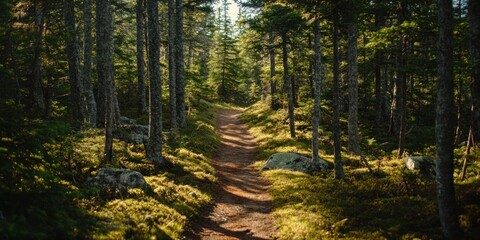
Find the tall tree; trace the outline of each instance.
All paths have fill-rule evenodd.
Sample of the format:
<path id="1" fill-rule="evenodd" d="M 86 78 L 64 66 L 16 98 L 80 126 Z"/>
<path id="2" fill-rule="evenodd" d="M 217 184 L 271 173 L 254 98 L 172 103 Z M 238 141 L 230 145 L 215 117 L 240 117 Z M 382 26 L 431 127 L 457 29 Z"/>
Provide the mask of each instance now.
<path id="1" fill-rule="evenodd" d="M 104 117 L 96 121 L 104 121 L 103 126 L 105 126 L 105 145 L 103 163 L 106 164 L 114 161 L 113 156 L 113 130 L 115 125 L 114 88 L 114 68 L 113 64 L 114 46 L 113 31 L 114 33 L 113 18 L 113 13 L 110 0 L 96 0 L 96 35 L 97 71 L 99 84 L 103 83 L 103 91 L 99 89 L 99 95 L 103 93 L 104 99 L 103 97 Z"/>
<path id="2" fill-rule="evenodd" d="M 471 54 L 472 80 L 471 86 L 472 104 L 471 109 L 472 113 L 472 117 L 471 124 L 473 137 L 477 145 L 480 141 L 480 1 L 476 0 L 469 0 L 468 5 L 468 12 L 470 29 L 471 37 Z"/>
<path id="3" fill-rule="evenodd" d="M 144 8 L 143 3 L 144 5 L 144 0 L 136 0 L 136 28 L 137 32 L 136 41 L 137 78 L 137 90 L 138 112 L 142 114 L 147 112 L 146 97 L 145 82 L 144 77 L 145 77 L 144 54 L 144 32 L 143 34 L 144 26 Z"/>
<path id="4" fill-rule="evenodd" d="M 160 34 L 158 12 L 158 0 L 147 0 L 148 33 L 148 50 L 149 80 L 150 84 L 149 91 L 149 97 L 150 101 L 149 110 L 149 137 L 147 151 L 147 157 L 154 163 L 156 167 L 161 167 L 165 163 L 162 157 L 162 86 L 160 72 Z"/>
<path id="5" fill-rule="evenodd" d="M 288 113 L 289 123 L 290 135 L 293 139 L 294 138 L 296 137 L 295 128 L 294 107 L 293 90 L 292 82 L 291 84 L 289 72 L 288 55 L 288 49 L 287 40 L 288 42 L 287 32 L 283 32 L 281 35 L 282 41 L 282 55 L 283 59 L 284 77 L 284 81 L 287 94 L 288 106 Z"/>
<path id="6" fill-rule="evenodd" d="M 84 59 L 82 75 L 83 81 L 84 93 L 86 101 L 87 111 L 86 116 L 89 127 L 95 127 L 96 123 L 97 106 L 94 95 L 92 85 L 92 69 L 92 18 L 92 0 L 84 0 L 83 4 L 84 22 L 84 44 L 83 59 Z"/>
<path id="7" fill-rule="evenodd" d="M 273 32 L 269 33 L 269 48 L 270 68 L 270 85 L 271 103 L 270 105 L 271 109 L 276 110 L 278 109 L 278 100 L 276 94 L 276 86 L 275 73 L 276 69 L 275 54 L 275 49 L 273 45 L 274 45 L 275 41 L 275 36 Z"/>
<path id="8" fill-rule="evenodd" d="M 80 129 L 82 125 L 85 118 L 84 114 L 84 110 L 86 109 L 84 98 L 83 87 L 80 70 L 80 49 L 78 35 L 76 30 L 75 21 L 74 0 L 64 0 L 64 14 L 66 33 L 66 49 L 68 60 L 69 75 L 70 85 L 71 105 L 73 121 L 73 125 L 76 129 Z"/>
<path id="9" fill-rule="evenodd" d="M 175 0 L 168 0 L 168 20 L 169 24 L 168 31 L 168 52 L 169 86 L 169 100 L 171 124 L 171 130 L 174 131 L 177 129 L 178 122 L 177 115 L 177 108 L 176 103 L 177 99 L 176 90 L 176 73 L 175 50 Z"/>
<path id="10" fill-rule="evenodd" d="M 186 116 L 185 109 L 186 105 L 185 98 L 185 85 L 186 87 L 184 72 L 185 67 L 184 64 L 184 44 L 183 21 L 183 10 L 184 12 L 183 0 L 176 0 L 176 16 L 175 14 L 176 44 L 175 58 L 176 64 L 175 78 L 176 84 L 175 88 L 176 90 L 176 104 L 177 110 L 176 112 L 179 126 L 182 127 L 186 125 Z"/>
<path id="11" fill-rule="evenodd" d="M 357 15 L 358 3 L 355 1 L 349 1 L 349 6 L 347 16 L 348 21 L 347 26 L 347 32 L 348 36 L 347 47 L 348 76 L 349 102 L 348 129 L 348 150 L 350 154 L 360 155 L 360 149 L 358 129 L 358 72 L 357 53 L 358 33 L 357 20 L 358 16 Z"/>
<path id="12" fill-rule="evenodd" d="M 222 8 L 218 10 L 218 22 L 217 20 L 218 29 L 214 34 L 214 38 L 215 46 L 212 50 L 212 56 L 209 61 L 210 75 L 210 80 L 216 87 L 217 93 L 220 98 L 225 101 L 238 101 L 239 93 L 239 86 L 241 83 L 239 80 L 241 76 L 241 68 L 242 68 L 239 56 L 240 54 L 238 50 L 238 40 L 232 31 L 233 27 L 228 14 L 229 9 L 228 6 L 228 2 L 224 0 L 222 4 Z"/>
<path id="13" fill-rule="evenodd" d="M 375 68 L 374 72 L 375 76 L 375 114 L 376 112 L 375 121 L 378 126 L 385 119 L 386 113 L 386 103 L 387 99 L 386 94 L 386 87 L 384 86 L 385 78 L 383 77 L 381 68 L 384 63 L 385 55 L 383 50 L 379 49 L 375 49 Z M 374 4 L 375 24 L 375 30 L 378 31 L 385 26 L 385 11 L 382 6 L 383 6 L 383 0 L 376 0 Z"/>
<path id="14" fill-rule="evenodd" d="M 340 124 L 339 120 L 340 116 L 340 108 L 339 97 L 340 93 L 339 80 L 339 55 L 338 38 L 339 19 L 338 0 L 333 0 L 333 64 L 333 117 L 332 121 L 333 129 L 334 151 L 334 158 L 335 178 L 340 179 L 344 177 L 343 168 L 342 158 L 341 153 L 340 130 Z"/>
<path id="15" fill-rule="evenodd" d="M 321 70 L 322 70 L 321 47 L 321 39 L 320 22 L 320 18 L 318 18 L 313 22 L 314 40 L 313 48 L 314 52 L 314 110 L 312 124 L 312 146 L 313 154 L 312 158 L 314 162 L 319 162 L 320 159 L 318 151 L 319 147 L 318 136 L 318 130 L 320 118 L 320 111 L 321 89 L 323 81 L 322 76 L 323 76 Z"/>
<path id="16" fill-rule="evenodd" d="M 41 71 L 42 63 L 41 56 L 43 45 L 44 20 L 44 16 L 47 11 L 47 7 L 48 2 L 41 0 L 34 0 L 35 16 L 35 39 L 33 61 L 32 60 L 31 87 L 30 92 L 32 104 L 32 111 L 41 115 L 44 115 L 46 111 L 46 106 L 44 92 L 44 88 L 41 77 Z"/>
<path id="17" fill-rule="evenodd" d="M 454 145 L 454 86 L 453 63 L 453 19 L 452 0 L 438 0 L 439 13 L 438 16 L 439 36 L 438 49 L 438 69 L 437 92 L 436 121 L 435 127 L 436 137 L 436 172 L 437 196 L 439 215 L 440 220 L 444 234 L 447 239 L 454 239 L 459 233 L 458 221 L 456 208 L 454 182 L 453 183 L 454 157 L 453 153 Z"/>

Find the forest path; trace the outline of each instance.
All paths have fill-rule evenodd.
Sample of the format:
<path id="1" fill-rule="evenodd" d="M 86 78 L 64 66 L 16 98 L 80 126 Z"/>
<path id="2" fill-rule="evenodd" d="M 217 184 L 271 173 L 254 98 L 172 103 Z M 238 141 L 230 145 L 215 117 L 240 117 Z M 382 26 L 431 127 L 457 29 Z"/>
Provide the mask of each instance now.
<path id="1" fill-rule="evenodd" d="M 219 111 L 216 126 L 216 131 L 220 135 L 222 142 L 213 160 L 213 164 L 217 172 L 218 182 L 214 190 L 215 203 L 201 212 L 198 217 L 191 222 L 190 229 L 186 236 L 187 239 L 270 239 L 274 238 L 275 230 L 271 211 L 273 206 L 271 196 L 266 192 L 269 186 L 268 181 L 250 164 L 256 159 L 257 147 L 255 139 L 248 131 L 247 126 L 238 118 L 242 111 L 230 109 L 223 109 Z"/>

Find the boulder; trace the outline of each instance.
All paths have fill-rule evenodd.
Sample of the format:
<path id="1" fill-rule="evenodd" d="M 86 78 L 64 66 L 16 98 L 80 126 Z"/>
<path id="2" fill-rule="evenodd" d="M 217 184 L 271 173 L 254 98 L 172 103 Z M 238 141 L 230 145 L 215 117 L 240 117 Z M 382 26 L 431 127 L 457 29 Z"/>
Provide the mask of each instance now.
<path id="1" fill-rule="evenodd" d="M 121 116 L 119 120 L 120 124 L 136 124 L 136 120 L 128 118 L 129 117 Z"/>
<path id="2" fill-rule="evenodd" d="M 136 121 L 122 116 L 120 119 L 120 123 L 117 130 L 114 133 L 114 137 L 128 143 L 139 144 L 145 144 L 148 139 L 148 126 L 144 125 L 136 124 Z"/>
<path id="3" fill-rule="evenodd" d="M 98 171 L 97 176 L 87 179 L 87 185 L 98 188 L 102 190 L 113 189 L 117 189 L 122 193 L 126 192 L 128 188 L 138 188 L 147 189 L 148 185 L 145 180 L 143 175 L 138 172 L 126 169 L 110 168 L 102 168 Z"/>
<path id="4" fill-rule="evenodd" d="M 317 163 L 314 163 L 310 157 L 296 153 L 288 152 L 290 153 L 276 153 L 270 156 L 266 163 L 262 168 L 261 171 L 269 170 L 274 169 L 284 169 L 294 171 L 298 171 L 310 174 L 321 171 L 325 170 L 329 167 L 326 161 L 322 159 Z"/>
<path id="5" fill-rule="evenodd" d="M 435 162 L 433 159 L 423 156 L 407 156 L 406 163 L 405 161 L 406 168 L 413 171 L 414 170 L 418 170 L 422 176 L 431 177 L 435 176 Z"/>

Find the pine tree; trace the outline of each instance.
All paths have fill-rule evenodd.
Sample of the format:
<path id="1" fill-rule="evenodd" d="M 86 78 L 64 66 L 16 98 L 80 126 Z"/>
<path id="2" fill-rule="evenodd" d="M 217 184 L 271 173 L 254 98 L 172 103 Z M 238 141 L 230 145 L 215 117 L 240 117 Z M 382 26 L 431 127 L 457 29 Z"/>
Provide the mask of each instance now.
<path id="1" fill-rule="evenodd" d="M 78 35 L 76 31 L 74 4 L 74 0 L 64 0 L 64 13 L 66 33 L 66 43 L 67 41 L 66 50 L 68 59 L 69 77 L 70 83 L 71 105 L 73 121 L 73 125 L 76 129 L 80 129 L 85 118 L 85 114 L 86 104 L 85 106 L 83 87 L 80 70 L 80 49 Z"/>
<path id="2" fill-rule="evenodd" d="M 93 91 L 92 84 L 92 34 L 92 0 L 85 0 L 83 3 L 84 25 L 84 44 L 83 59 L 84 59 L 82 75 L 83 81 L 84 93 L 86 101 L 87 111 L 86 115 L 89 128 L 90 127 L 95 127 L 96 123 L 97 110 L 97 106 Z"/>
<path id="3" fill-rule="evenodd" d="M 138 108 L 138 112 L 142 114 L 146 112 L 147 110 L 146 98 L 145 83 L 144 79 L 145 75 L 144 58 L 144 23 L 143 25 L 144 19 L 144 8 L 143 3 L 144 5 L 144 0 L 136 0 L 136 29 L 137 31 L 136 43 L 137 72 L 137 94 Z"/>
<path id="4" fill-rule="evenodd" d="M 211 83 L 215 86 L 218 96 L 225 101 L 235 101 L 234 97 L 236 96 L 238 85 L 240 85 L 239 77 L 240 67 L 241 69 L 240 63 L 239 52 L 237 48 L 238 40 L 232 31 L 233 27 L 228 16 L 228 2 L 224 0 L 222 5 L 222 9 L 218 9 L 217 30 L 214 34 L 214 48 L 211 54 L 211 58 L 209 62 L 209 68 L 210 72 L 209 77 Z"/>
<path id="5" fill-rule="evenodd" d="M 150 107 L 149 116 L 149 137 L 147 151 L 147 157 L 154 163 L 156 167 L 160 167 L 164 165 L 164 161 L 162 157 L 162 89 L 160 71 L 160 38 L 158 12 L 158 0 L 147 0 L 148 33 L 148 39 L 149 75 L 150 81 L 149 94 L 150 102 L 149 109 Z"/>
<path id="6" fill-rule="evenodd" d="M 174 132 L 177 128 L 178 123 L 177 114 L 177 106 L 176 78 L 175 43 L 175 0 L 168 0 L 168 55 L 169 89 L 169 101 L 171 124 L 170 128 Z"/>
<path id="7" fill-rule="evenodd" d="M 113 63 L 114 47 L 113 34 L 114 30 L 113 23 L 113 13 L 110 0 L 96 0 L 96 35 L 97 57 L 97 70 L 99 83 L 103 83 L 103 91 L 99 89 L 99 94 L 103 94 L 104 98 L 103 108 L 104 114 L 103 118 L 97 119 L 97 121 L 103 121 L 103 126 L 105 126 L 105 145 L 103 162 L 104 164 L 113 162 L 113 129 L 115 124 L 114 87 L 114 68 Z"/>
<path id="8" fill-rule="evenodd" d="M 455 239 L 459 234 L 458 219 L 456 209 L 454 181 L 453 183 L 454 157 L 453 151 L 454 147 L 454 84 L 453 61 L 453 23 L 452 0 L 438 0 L 439 11 L 438 18 L 439 33 L 438 64 L 437 96 L 436 119 L 435 129 L 436 137 L 436 157 L 436 165 L 437 199 L 438 203 L 439 217 L 446 239 Z"/>
<path id="9" fill-rule="evenodd" d="M 183 0 L 176 0 L 176 4 L 175 27 L 176 31 L 175 35 L 176 39 L 175 40 L 176 44 L 175 57 L 176 66 L 175 73 L 175 77 L 176 105 L 177 109 L 176 113 L 178 121 L 178 126 L 183 128 L 186 124 L 186 115 L 185 110 L 186 106 L 185 93 L 186 82 L 185 81 L 185 74 L 184 51 L 184 43 L 183 20 L 183 15 L 184 7 Z"/>

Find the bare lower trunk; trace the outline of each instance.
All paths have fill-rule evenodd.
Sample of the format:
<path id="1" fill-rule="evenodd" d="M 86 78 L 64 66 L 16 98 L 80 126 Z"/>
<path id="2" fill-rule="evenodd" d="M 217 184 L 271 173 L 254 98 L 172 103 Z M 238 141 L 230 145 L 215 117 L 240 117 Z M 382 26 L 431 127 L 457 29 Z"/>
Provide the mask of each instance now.
<path id="1" fill-rule="evenodd" d="M 73 121 L 73 125 L 75 129 L 80 129 L 85 118 L 84 116 L 85 114 L 84 109 L 86 109 L 85 103 L 84 99 L 83 86 L 80 74 L 80 49 L 78 36 L 76 32 L 75 22 L 74 1 L 72 0 L 64 0 L 64 11 L 66 34 L 66 49 L 68 60 L 69 77 L 70 83 L 71 101 L 71 105 Z"/>
<path id="2" fill-rule="evenodd" d="M 344 177 L 343 166 L 341 154 L 340 130 L 339 121 L 340 107 L 339 96 L 340 92 L 339 83 L 339 60 L 338 37 L 338 4 L 337 0 L 334 0 L 333 19 L 333 48 L 334 53 L 333 72 L 333 118 L 332 122 L 333 128 L 334 152 L 334 158 L 335 178 L 340 179 Z"/>
<path id="3" fill-rule="evenodd" d="M 293 139 L 294 138 L 296 137 L 295 130 L 294 109 L 293 92 L 293 88 L 292 88 L 289 74 L 288 57 L 287 38 L 287 34 L 283 32 L 282 37 L 283 61 L 284 71 L 284 77 L 285 87 L 287 92 L 288 104 L 288 113 L 289 123 L 290 135 Z"/>
<path id="4" fill-rule="evenodd" d="M 147 158 L 153 162 L 157 168 L 164 165 L 164 161 L 162 157 L 162 90 L 160 72 L 160 38 L 158 16 L 158 0 L 147 0 L 148 31 L 148 35 L 149 75 L 150 80 L 149 97 L 150 101 L 149 122 L 149 138 L 147 150 Z"/>
<path id="5" fill-rule="evenodd" d="M 138 113 L 142 114 L 146 113 L 147 109 L 146 99 L 145 80 L 144 81 L 145 76 L 144 55 L 144 23 L 143 25 L 144 19 L 144 0 L 136 0 L 136 17 L 137 41 L 136 47 L 137 55 L 136 53 L 137 69 L 137 95 Z"/>
<path id="6" fill-rule="evenodd" d="M 349 103 L 348 131 L 349 142 L 348 143 L 348 150 L 350 154 L 360 155 L 360 150 L 358 128 L 358 76 L 357 53 L 357 44 L 358 32 L 357 28 L 356 23 L 350 23 L 348 27 L 348 48 L 347 52 L 348 70 Z"/>
<path id="7" fill-rule="evenodd" d="M 436 119 L 436 157 L 436 171 L 437 197 L 440 221 L 446 239 L 452 239 L 457 238 L 459 233 L 458 220 L 456 208 L 454 183 L 453 180 L 453 167 L 454 157 L 453 153 L 454 129 L 454 86 L 453 63 L 453 29 L 452 0 L 438 0 L 439 9 L 438 20 L 439 31 L 438 66 L 437 96 Z"/>
<path id="8" fill-rule="evenodd" d="M 462 181 L 464 180 L 466 175 L 467 163 L 469 156 L 473 140 L 472 129 L 473 128 L 470 128 L 468 137 L 467 142 L 467 143 L 464 160 L 462 166 L 461 174 L 460 176 L 460 180 Z"/>
<path id="9" fill-rule="evenodd" d="M 170 121 L 172 133 L 176 131 L 178 125 L 176 99 L 176 73 L 175 50 L 175 0 L 168 0 L 168 19 L 169 23 L 168 34 L 168 58 L 169 80 L 169 97 L 170 115 L 171 121 Z"/>
<path id="10" fill-rule="evenodd" d="M 270 83 L 271 103 L 271 109 L 276 110 L 278 109 L 278 100 L 276 94 L 276 80 L 274 79 L 275 75 L 275 64 L 276 66 L 275 59 L 275 51 L 273 47 L 274 41 L 274 37 L 273 33 L 270 33 L 269 40 L 270 47 L 269 51 L 270 63 Z"/>
<path id="11" fill-rule="evenodd" d="M 113 25 L 113 13 L 110 1 L 108 0 L 96 0 L 96 27 L 97 65 L 98 81 L 103 84 L 103 91 L 99 90 L 99 94 L 103 94 L 104 98 L 104 115 L 103 117 L 105 129 L 105 143 L 103 164 L 107 164 L 114 161 L 113 154 L 113 130 L 115 126 L 114 110 L 114 81 L 113 52 L 114 48 L 113 33 L 114 32 Z"/>
<path id="12" fill-rule="evenodd" d="M 83 79 L 84 93 L 85 98 L 87 107 L 87 111 L 86 116 L 88 123 L 88 127 L 95 127 L 96 123 L 97 111 L 97 106 L 94 95 L 92 85 L 91 71 L 92 67 L 92 5 L 91 0 L 85 0 L 83 4 L 84 18 L 84 62 L 82 75 Z"/>
<path id="13" fill-rule="evenodd" d="M 314 53 L 314 74 L 313 79 L 314 83 L 314 110 L 312 122 L 312 149 L 313 151 L 312 158 L 314 162 L 319 162 L 319 154 L 318 150 L 319 146 L 318 137 L 318 132 L 320 117 L 320 112 L 321 90 L 321 86 L 323 82 L 321 70 L 322 70 L 321 51 L 321 42 L 320 19 L 316 19 L 313 24 L 314 24 L 314 43 L 313 47 Z"/>
<path id="14" fill-rule="evenodd" d="M 474 142 L 478 144 L 480 141 L 480 1 L 470 0 L 468 4 L 469 21 L 471 37 L 471 53 L 472 79 L 471 89 L 472 101 L 472 126 L 473 136 Z"/>
<path id="15" fill-rule="evenodd" d="M 46 111 L 46 106 L 43 85 L 41 77 L 41 67 L 42 63 L 41 56 L 43 45 L 44 19 L 45 11 L 47 2 L 40 1 L 38 0 L 34 1 L 35 13 L 35 43 L 32 67 L 33 71 L 31 75 L 32 78 L 31 83 L 32 88 L 31 88 L 32 112 L 36 113 L 43 116 Z"/>
<path id="16" fill-rule="evenodd" d="M 184 72 L 184 49 L 183 17 L 183 0 L 176 0 L 176 19 L 175 23 L 176 35 L 176 52 L 175 56 L 176 66 L 176 78 L 175 76 L 176 84 L 176 105 L 177 111 L 176 111 L 178 122 L 178 127 L 184 127 L 186 124 L 186 116 L 185 109 L 186 105 L 185 96 L 185 85 L 186 87 Z"/>

